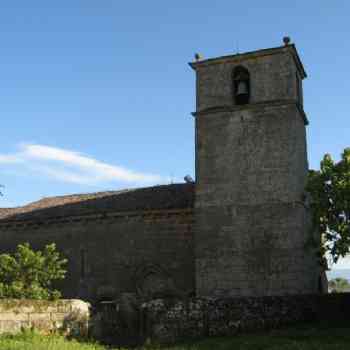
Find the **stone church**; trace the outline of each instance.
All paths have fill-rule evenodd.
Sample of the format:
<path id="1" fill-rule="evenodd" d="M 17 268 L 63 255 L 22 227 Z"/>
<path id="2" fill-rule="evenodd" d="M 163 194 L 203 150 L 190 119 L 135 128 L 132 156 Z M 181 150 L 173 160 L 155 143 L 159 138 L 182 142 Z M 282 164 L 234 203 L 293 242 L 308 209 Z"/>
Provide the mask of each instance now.
<path id="1" fill-rule="evenodd" d="M 67 279 L 60 284 L 64 297 L 92 300 L 106 300 L 125 293 L 135 293 L 146 298 L 168 295 L 185 296 L 257 296 L 316 293 L 320 288 L 320 270 L 314 247 L 317 238 L 313 234 L 305 186 L 308 169 L 305 126 L 309 124 L 303 108 L 302 81 L 307 75 L 294 45 L 285 37 L 283 46 L 238 54 L 207 59 L 196 58 L 190 65 L 196 74 L 196 111 L 192 113 L 195 121 L 195 156 L 196 182 L 174 184 L 127 190 L 46 198 L 19 208 L 0 209 L 0 251 L 13 250 L 18 243 L 28 242 L 37 249 L 53 241 L 69 261 Z"/>

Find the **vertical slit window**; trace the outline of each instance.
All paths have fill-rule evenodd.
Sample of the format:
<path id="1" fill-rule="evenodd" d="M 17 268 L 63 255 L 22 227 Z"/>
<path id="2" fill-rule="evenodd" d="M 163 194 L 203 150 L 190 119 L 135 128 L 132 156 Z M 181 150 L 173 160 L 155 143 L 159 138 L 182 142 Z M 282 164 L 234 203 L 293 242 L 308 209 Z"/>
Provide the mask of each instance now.
<path id="1" fill-rule="evenodd" d="M 85 249 L 81 249 L 80 253 L 81 265 L 81 269 L 80 274 L 82 279 L 85 278 L 86 274 L 86 253 Z"/>

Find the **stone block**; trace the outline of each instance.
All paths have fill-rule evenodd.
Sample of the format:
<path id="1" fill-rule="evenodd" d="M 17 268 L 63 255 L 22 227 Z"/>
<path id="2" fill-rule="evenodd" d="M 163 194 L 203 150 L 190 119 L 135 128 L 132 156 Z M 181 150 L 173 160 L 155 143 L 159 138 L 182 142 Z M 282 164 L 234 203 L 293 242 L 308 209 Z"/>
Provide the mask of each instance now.
<path id="1" fill-rule="evenodd" d="M 56 302 L 56 306 L 57 306 L 56 312 L 61 313 L 70 313 L 72 310 L 72 302 L 69 300 L 60 300 Z"/>
<path id="2" fill-rule="evenodd" d="M 21 321 L 28 321 L 29 319 L 29 315 L 31 314 L 26 313 L 8 312 L 5 313 L 1 312 L 0 313 L 0 321 L 16 321 L 14 322 Z"/>
<path id="3" fill-rule="evenodd" d="M 30 323 L 25 321 L 16 321 L 12 320 L 12 321 L 7 320 L 5 321 L 0 321 L 0 334 L 14 334 L 18 333 L 22 330 L 30 327 Z"/>
<path id="4" fill-rule="evenodd" d="M 62 322 L 66 319 L 69 314 L 65 313 L 51 313 L 51 321 L 56 322 Z"/>
<path id="5" fill-rule="evenodd" d="M 46 321 L 50 321 L 51 319 L 51 314 L 49 313 L 32 313 L 30 314 L 29 315 L 29 321 L 32 322 Z"/>
<path id="6" fill-rule="evenodd" d="M 77 300 L 70 300 L 69 302 L 71 306 L 71 311 L 74 312 L 79 312 L 88 316 L 90 311 L 90 304 L 81 300 L 75 299 Z"/>

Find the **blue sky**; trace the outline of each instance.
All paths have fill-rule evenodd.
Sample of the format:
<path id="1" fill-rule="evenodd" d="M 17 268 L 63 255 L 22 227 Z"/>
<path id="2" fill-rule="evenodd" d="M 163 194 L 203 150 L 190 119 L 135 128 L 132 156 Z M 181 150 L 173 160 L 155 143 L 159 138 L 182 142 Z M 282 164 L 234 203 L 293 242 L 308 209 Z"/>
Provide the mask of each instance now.
<path id="1" fill-rule="evenodd" d="M 180 180 L 187 174 L 194 176 L 194 124 L 190 112 L 194 110 L 194 74 L 187 64 L 197 51 L 208 57 L 235 53 L 238 45 L 240 52 L 281 45 L 283 35 L 289 35 L 296 44 L 309 77 L 304 84 L 305 109 L 309 117 L 308 142 L 310 167 L 316 168 L 323 153 L 329 152 L 337 158 L 343 149 L 350 144 L 349 110 L 350 50 L 349 42 L 350 30 L 349 18 L 350 1 L 251 1 L 247 2 L 225 1 L 136 1 L 98 0 L 25 1 L 14 0 L 0 3 L 0 108 L 1 124 L 0 147 L 0 182 L 6 186 L 0 203 L 2 207 L 19 205 L 46 196 L 148 185 Z"/>

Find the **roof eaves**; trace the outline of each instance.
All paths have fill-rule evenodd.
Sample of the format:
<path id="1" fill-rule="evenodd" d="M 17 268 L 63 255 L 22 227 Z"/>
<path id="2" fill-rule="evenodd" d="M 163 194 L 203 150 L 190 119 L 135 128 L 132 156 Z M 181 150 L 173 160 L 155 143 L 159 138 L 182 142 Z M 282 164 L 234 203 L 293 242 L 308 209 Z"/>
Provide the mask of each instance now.
<path id="1" fill-rule="evenodd" d="M 203 67 L 215 64 L 223 63 L 229 61 L 240 61 L 244 59 L 259 57 L 277 54 L 281 52 L 285 52 L 287 50 L 292 50 L 292 55 L 299 70 L 303 78 L 307 77 L 306 73 L 298 53 L 294 44 L 285 45 L 277 47 L 258 50 L 248 52 L 244 53 L 240 53 L 232 55 L 228 55 L 201 60 L 193 62 L 189 62 L 190 67 L 195 70 L 198 67 Z"/>

